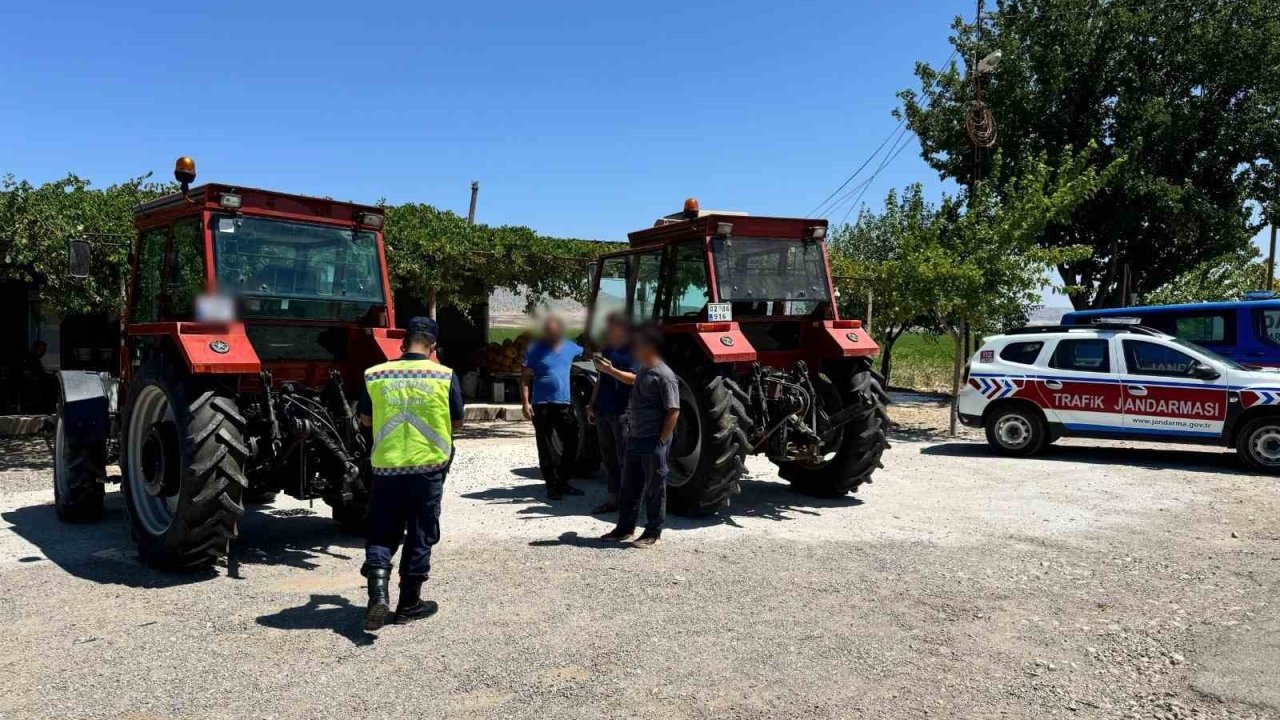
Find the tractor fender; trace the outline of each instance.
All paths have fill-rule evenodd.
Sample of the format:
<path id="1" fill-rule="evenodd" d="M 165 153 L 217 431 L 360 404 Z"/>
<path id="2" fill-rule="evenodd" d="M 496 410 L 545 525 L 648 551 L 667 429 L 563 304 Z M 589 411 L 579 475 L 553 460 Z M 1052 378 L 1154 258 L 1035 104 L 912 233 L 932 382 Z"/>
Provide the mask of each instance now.
<path id="1" fill-rule="evenodd" d="M 375 364 L 392 360 L 399 358 L 401 354 L 401 347 L 406 330 L 396 328 L 371 328 L 366 330 L 374 345 Z"/>
<path id="2" fill-rule="evenodd" d="M 716 322 L 712 323 L 670 324 L 663 326 L 664 331 L 674 336 L 692 336 L 695 345 L 702 350 L 713 363 L 754 362 L 757 358 L 757 351 L 740 328 L 738 322 Z"/>
<path id="3" fill-rule="evenodd" d="M 99 372 L 92 371 L 64 370 L 57 373 L 61 396 L 60 414 L 63 421 L 64 434 L 75 437 L 79 443 L 97 443 L 106 441 L 110 430 L 110 415 L 114 398 L 114 388 L 108 388 L 107 382 Z"/>
<path id="4" fill-rule="evenodd" d="M 241 323 L 218 323 L 179 322 L 175 323 L 152 323 L 133 326 L 128 329 L 129 334 L 134 336 L 159 335 L 171 337 L 186 363 L 188 370 L 194 374 L 258 374 L 261 370 L 261 362 Z"/>
<path id="5" fill-rule="evenodd" d="M 831 354 L 843 357 L 873 357 L 879 354 L 880 348 L 858 321 L 838 321 L 826 320 L 815 323 L 813 336 L 823 354 Z"/>

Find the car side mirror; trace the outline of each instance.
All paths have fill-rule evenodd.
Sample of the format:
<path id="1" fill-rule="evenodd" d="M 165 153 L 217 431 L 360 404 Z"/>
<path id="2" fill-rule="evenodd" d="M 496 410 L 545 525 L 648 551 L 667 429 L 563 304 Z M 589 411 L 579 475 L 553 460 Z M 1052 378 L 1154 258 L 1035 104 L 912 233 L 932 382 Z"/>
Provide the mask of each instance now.
<path id="1" fill-rule="evenodd" d="M 1192 377 L 1204 380 L 1213 380 L 1220 377 L 1220 373 L 1211 365 L 1201 362 L 1197 362 L 1192 365 L 1190 373 Z"/>
<path id="2" fill-rule="evenodd" d="M 86 278 L 90 275 L 92 263 L 92 245 L 85 239 L 70 239 L 68 245 L 68 274 L 74 278 Z"/>

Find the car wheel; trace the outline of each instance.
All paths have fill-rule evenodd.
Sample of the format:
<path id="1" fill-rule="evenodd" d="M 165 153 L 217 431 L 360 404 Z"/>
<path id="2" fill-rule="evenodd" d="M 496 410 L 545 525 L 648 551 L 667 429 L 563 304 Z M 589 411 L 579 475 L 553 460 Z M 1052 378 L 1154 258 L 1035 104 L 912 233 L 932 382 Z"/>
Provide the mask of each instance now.
<path id="1" fill-rule="evenodd" d="M 1043 448 L 1047 436 L 1043 420 L 1038 413 L 1022 407 L 1010 406 L 990 413 L 985 426 L 987 441 L 999 453 L 1012 456 L 1029 456 L 1038 452 Z"/>
<path id="2" fill-rule="evenodd" d="M 1243 462 L 1251 468 L 1274 474 L 1280 474 L 1280 416 L 1267 416 L 1250 421 L 1237 436 L 1237 451 Z"/>

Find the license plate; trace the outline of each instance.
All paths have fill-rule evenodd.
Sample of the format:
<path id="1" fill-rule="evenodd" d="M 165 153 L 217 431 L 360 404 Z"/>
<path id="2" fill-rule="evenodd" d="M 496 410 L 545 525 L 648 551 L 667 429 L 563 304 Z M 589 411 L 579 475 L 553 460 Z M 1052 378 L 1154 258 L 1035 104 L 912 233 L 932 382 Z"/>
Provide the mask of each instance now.
<path id="1" fill-rule="evenodd" d="M 732 321 L 732 307 L 731 303 L 708 303 L 708 322 L 728 322 Z"/>

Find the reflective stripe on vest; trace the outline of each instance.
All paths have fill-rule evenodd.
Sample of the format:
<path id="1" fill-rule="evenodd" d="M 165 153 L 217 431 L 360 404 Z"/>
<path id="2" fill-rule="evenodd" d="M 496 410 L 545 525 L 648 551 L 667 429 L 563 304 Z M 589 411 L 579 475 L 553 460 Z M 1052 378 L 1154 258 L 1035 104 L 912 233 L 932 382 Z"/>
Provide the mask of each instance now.
<path id="1" fill-rule="evenodd" d="M 402 475 L 440 470 L 447 467 L 452 455 L 451 422 L 449 398 L 453 373 L 449 368 L 429 360 L 398 360 L 374 366 L 365 372 L 365 382 L 373 408 L 374 447 L 370 458 L 375 475 Z"/>

